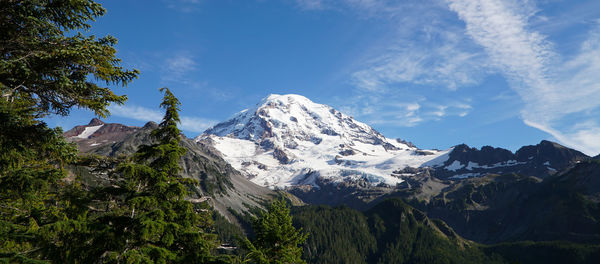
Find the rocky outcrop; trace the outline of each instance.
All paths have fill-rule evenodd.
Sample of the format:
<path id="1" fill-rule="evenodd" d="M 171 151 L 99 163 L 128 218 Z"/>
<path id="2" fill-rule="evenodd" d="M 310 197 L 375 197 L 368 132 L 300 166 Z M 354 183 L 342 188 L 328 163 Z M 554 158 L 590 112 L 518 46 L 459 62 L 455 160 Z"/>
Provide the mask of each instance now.
<path id="1" fill-rule="evenodd" d="M 281 164 L 289 164 L 291 161 L 290 157 L 282 150 L 278 148 L 275 148 L 273 151 L 273 157 L 278 160 Z"/>
<path id="2" fill-rule="evenodd" d="M 538 145 L 525 146 L 519 149 L 516 153 L 516 160 L 520 162 L 526 162 L 534 164 L 538 166 L 550 166 L 556 169 L 561 169 L 572 165 L 577 162 L 589 159 L 588 156 L 576 150 L 568 148 L 557 143 L 545 140 L 542 140 Z"/>
<path id="3" fill-rule="evenodd" d="M 449 164 L 454 161 L 458 161 L 464 164 L 471 162 L 477 163 L 480 165 L 486 165 L 490 166 L 498 163 L 516 159 L 516 157 L 511 151 L 504 149 L 500 148 L 496 148 L 489 146 L 484 146 L 479 150 L 475 148 L 471 148 L 465 144 L 461 144 L 454 147 L 453 151 L 450 154 L 450 159 L 445 163 Z"/>

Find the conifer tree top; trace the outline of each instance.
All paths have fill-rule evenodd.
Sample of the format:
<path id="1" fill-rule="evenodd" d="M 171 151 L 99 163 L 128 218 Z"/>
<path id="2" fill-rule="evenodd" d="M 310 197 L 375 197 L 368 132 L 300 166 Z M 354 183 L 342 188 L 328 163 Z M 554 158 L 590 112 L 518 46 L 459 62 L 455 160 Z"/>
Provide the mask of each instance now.
<path id="1" fill-rule="evenodd" d="M 38 0 L 26 0 L 16 1 L 0 1 L 0 58 L 0 92 L 3 99 L 12 102 L 16 100 L 25 102 L 34 107 L 38 116 L 50 114 L 68 115 L 70 109 L 74 106 L 91 110 L 97 115 L 103 117 L 109 114 L 107 107 L 112 103 L 124 103 L 126 96 L 116 94 L 104 85 L 125 85 L 137 77 L 139 71 L 123 69 L 120 65 L 121 60 L 115 56 L 117 40 L 110 35 L 103 37 L 88 36 L 82 33 L 91 27 L 90 22 L 103 15 L 105 11 L 100 4 L 90 0 L 66 1 Z"/>

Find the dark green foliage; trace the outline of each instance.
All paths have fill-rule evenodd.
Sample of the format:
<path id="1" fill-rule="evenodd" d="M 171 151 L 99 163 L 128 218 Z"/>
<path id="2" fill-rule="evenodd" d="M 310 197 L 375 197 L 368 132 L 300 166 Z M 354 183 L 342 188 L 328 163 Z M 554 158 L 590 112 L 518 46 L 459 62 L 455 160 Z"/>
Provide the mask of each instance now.
<path id="1" fill-rule="evenodd" d="M 33 261 L 34 259 L 69 258 L 67 250 L 69 241 L 64 239 L 80 229 L 86 229 L 82 219 L 85 214 L 76 208 L 78 201 L 72 196 L 77 192 L 76 187 L 63 180 L 66 175 L 63 165 L 76 159 L 76 148 L 64 140 L 61 129 L 49 129 L 45 123 L 36 120 L 27 108 L 21 108 L 16 102 L 10 103 L 0 99 L 0 260 L 25 261 Z"/>
<path id="2" fill-rule="evenodd" d="M 228 177 L 227 177 L 222 173 L 214 168 L 215 167 L 206 166 L 203 168 L 207 171 L 200 171 L 200 185 L 203 191 L 204 191 L 208 194 L 212 195 L 217 194 L 225 194 L 227 188 L 231 188 L 234 186 L 231 182 Z M 211 179 L 208 175 L 212 175 Z"/>
<path id="3" fill-rule="evenodd" d="M 161 105 L 166 111 L 163 120 L 152 134 L 156 144 L 141 146 L 129 161 L 119 165 L 116 171 L 116 186 L 100 188 L 95 192 L 104 207 L 109 208 L 105 213 L 99 214 L 92 222 L 94 237 L 86 255 L 89 260 L 100 259 L 106 263 L 205 263 L 215 261 L 211 252 L 216 246 L 216 237 L 208 232 L 212 222 L 211 211 L 205 203 L 195 204 L 187 200 L 189 185 L 198 184 L 194 180 L 179 176 L 179 161 L 186 150 L 180 146 L 180 130 L 176 127 L 179 120 L 178 112 L 180 103 L 168 89 L 162 88 L 165 95 Z"/>
<path id="4" fill-rule="evenodd" d="M 244 262 L 263 264 L 306 263 L 301 259 L 302 249 L 300 246 L 307 239 L 307 234 L 303 233 L 301 229 L 296 229 L 292 224 L 292 217 L 285 201 L 281 199 L 273 202 L 269 207 L 267 211 L 262 213 L 252 224 L 255 236 L 252 242 L 246 239 L 244 245 L 245 248 L 248 252 Z"/>
<path id="5" fill-rule="evenodd" d="M 308 263 L 596 263 L 600 256 L 600 244 L 579 244 L 563 241 L 539 242 L 517 242 L 492 245 L 481 245 L 464 240 L 441 220 L 430 220 L 421 212 L 409 206 L 399 199 L 388 199 L 378 204 L 368 211 L 363 213 L 346 207 L 331 208 L 326 206 L 310 206 L 294 208 L 293 213 L 295 226 L 302 226 L 310 235 L 304 246 L 304 256 Z"/>
<path id="6" fill-rule="evenodd" d="M 294 208 L 293 212 L 295 226 L 301 226 L 310 235 L 304 246 L 304 256 L 308 263 L 366 263 L 366 257 L 376 251 L 377 243 L 375 237 L 371 233 L 367 219 L 361 212 L 345 207 L 341 207 L 333 209 L 327 206 L 313 206 L 307 207 Z"/>
<path id="7" fill-rule="evenodd" d="M 137 76 L 137 70 L 125 70 L 119 65 L 121 61 L 115 57 L 116 51 L 114 47 L 117 41 L 113 36 L 106 36 L 98 39 L 93 36 L 85 36 L 79 32 L 91 28 L 88 23 L 106 12 L 101 5 L 90 0 L 57 1 L 47 0 L 5 0 L 0 2 L 0 54 L 0 91 L 3 99 L 11 102 L 18 101 L 28 102 L 37 117 L 52 113 L 67 115 L 72 107 L 87 108 L 102 116 L 108 114 L 106 107 L 111 103 L 123 103 L 127 97 L 116 95 L 108 88 L 89 81 L 89 75 L 106 84 L 126 84 Z"/>
<path id="8" fill-rule="evenodd" d="M 261 215 L 265 209 L 258 207 L 245 204 L 243 205 L 250 210 L 242 212 L 235 211 L 231 208 L 228 208 L 228 212 L 232 214 L 235 217 L 241 228 L 245 232 L 246 236 L 250 238 L 254 238 L 255 236 L 252 225 L 256 219 L 256 216 Z"/>
<path id="9" fill-rule="evenodd" d="M 244 231 L 242 228 L 230 222 L 223 216 L 216 211 L 213 215 L 214 227 L 216 235 L 217 233 L 217 238 L 221 243 L 230 245 L 234 246 L 238 246 L 238 240 L 245 236 Z"/>
<path id="10" fill-rule="evenodd" d="M 380 248 L 380 253 L 375 256 L 377 263 L 502 263 L 500 260 L 487 256 L 480 251 L 477 247 L 459 238 L 453 236 L 449 236 L 440 231 L 435 222 L 431 221 L 421 212 L 407 205 L 398 199 L 393 199 L 382 202 L 367 213 L 372 217 L 379 216 L 382 225 L 386 231 L 376 235 L 378 241 L 383 248 Z"/>
<path id="11" fill-rule="evenodd" d="M 69 1 L 29 0 L 9 0 L 0 2 L 0 106 L 0 259 L 4 261 L 33 263 L 38 261 L 73 262 L 77 255 L 77 245 L 87 232 L 85 201 L 86 196 L 73 178 L 66 178 L 65 166 L 76 159 L 76 148 L 64 140 L 61 129 L 51 129 L 38 119 L 51 113 L 66 115 L 72 107 L 87 108 L 102 116 L 108 114 L 106 107 L 111 103 L 122 103 L 126 97 L 116 95 L 106 87 L 102 87 L 88 80 L 89 75 L 106 84 L 126 84 L 137 76 L 137 71 L 124 70 L 119 66 L 120 60 L 115 57 L 115 39 L 109 36 L 99 39 L 84 36 L 77 31 L 90 28 L 88 22 L 105 13 L 100 5 L 88 0 Z"/>

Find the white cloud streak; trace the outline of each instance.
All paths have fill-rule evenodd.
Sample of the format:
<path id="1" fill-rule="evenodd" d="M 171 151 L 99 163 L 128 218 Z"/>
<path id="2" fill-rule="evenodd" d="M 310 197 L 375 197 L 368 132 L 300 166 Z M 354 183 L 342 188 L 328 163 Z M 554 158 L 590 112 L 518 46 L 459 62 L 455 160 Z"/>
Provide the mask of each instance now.
<path id="1" fill-rule="evenodd" d="M 412 2 L 372 0 L 367 1 L 353 0 L 341 1 L 318 1 L 321 8 L 329 8 L 335 2 L 353 10 L 363 17 L 378 19 L 385 18 L 396 30 L 384 39 L 383 43 L 367 52 L 366 57 L 370 59 L 358 63 L 358 69 L 352 69 L 350 84 L 357 88 L 354 92 L 360 95 L 354 104 L 343 108 L 372 124 L 378 124 L 411 127 L 424 123 L 450 117 L 466 117 L 470 112 L 472 107 L 465 103 L 460 103 L 465 99 L 451 100 L 426 98 L 420 90 L 451 92 L 459 88 L 478 84 L 485 75 L 487 70 L 486 54 L 465 35 L 460 27 L 439 22 L 441 18 L 450 14 L 445 6 L 440 7 L 436 1 L 424 1 L 417 4 Z"/>
<path id="2" fill-rule="evenodd" d="M 395 97 L 393 98 L 387 98 L 385 94 L 383 96 L 371 94 L 367 96 L 357 96 L 350 104 L 340 107 L 340 111 L 353 116 L 359 116 L 369 124 L 386 125 L 392 125 L 402 127 L 414 127 L 424 122 L 437 121 L 444 117 L 463 117 L 469 114 L 472 108 L 467 102 L 452 101 L 441 103 L 436 103 L 429 101 L 425 98 L 420 98 L 411 102 L 401 102 L 402 98 Z"/>
<path id="3" fill-rule="evenodd" d="M 153 121 L 159 123 L 163 119 L 164 113 L 160 111 L 139 106 L 131 105 L 111 105 L 109 109 L 112 115 L 136 120 L 143 121 Z M 185 116 L 181 116 L 180 130 L 181 129 L 185 131 L 200 133 L 216 123 L 216 121 L 202 118 Z"/>
<path id="4" fill-rule="evenodd" d="M 600 153 L 600 127 L 595 121 L 598 117 L 594 114 L 600 106 L 600 39 L 598 27 L 589 34 L 588 40 L 584 42 L 578 54 L 570 59 L 564 59 L 554 52 L 553 45 L 544 36 L 528 28 L 528 19 L 534 14 L 535 7 L 519 2 L 496 0 L 448 0 L 449 8 L 456 12 L 466 24 L 467 33 L 475 42 L 484 47 L 494 66 L 501 70 L 511 82 L 511 86 L 526 104 L 521 114 L 525 124 L 549 133 L 562 143 L 593 155 Z M 565 120 L 573 114 L 577 114 L 576 120 Z"/>

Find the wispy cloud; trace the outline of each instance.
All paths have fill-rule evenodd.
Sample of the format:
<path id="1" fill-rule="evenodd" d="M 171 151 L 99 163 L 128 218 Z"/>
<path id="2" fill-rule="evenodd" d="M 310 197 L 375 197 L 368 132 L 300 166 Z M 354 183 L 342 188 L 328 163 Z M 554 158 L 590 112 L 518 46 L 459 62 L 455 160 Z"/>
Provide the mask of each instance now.
<path id="1" fill-rule="evenodd" d="M 144 107 L 133 105 L 111 105 L 109 109 L 112 115 L 136 120 L 143 121 L 148 121 L 161 122 L 164 115 L 164 113 L 155 109 L 151 109 Z M 208 128 L 216 123 L 216 121 L 202 118 L 185 116 L 181 116 L 180 119 L 181 119 L 180 128 L 185 131 L 198 133 L 202 132 Z"/>
<path id="2" fill-rule="evenodd" d="M 189 74 L 197 70 L 197 64 L 193 56 L 192 56 L 183 52 L 175 55 L 168 57 L 164 60 L 164 67 L 161 71 L 161 80 L 164 82 L 168 82 L 189 83 L 190 78 Z"/>
<path id="3" fill-rule="evenodd" d="M 149 121 L 160 122 L 164 114 L 156 110 L 151 109 L 139 106 L 131 105 L 116 105 L 114 104 L 108 107 L 112 115 L 142 121 Z"/>
<path id="4" fill-rule="evenodd" d="M 440 86 L 454 91 L 459 87 L 477 84 L 484 74 L 486 66 L 485 54 L 466 50 L 467 46 L 463 38 L 452 31 L 442 31 L 430 28 L 423 28 L 420 34 L 426 34 L 419 40 L 403 40 L 390 44 L 390 48 L 377 58 L 366 64 L 364 68 L 352 74 L 352 81 L 355 86 L 370 91 L 382 91 L 399 84 L 408 83 L 432 86 Z"/>
<path id="5" fill-rule="evenodd" d="M 412 98 L 415 101 L 401 101 L 408 99 L 401 96 L 395 96 L 386 94 L 380 95 L 369 94 L 355 97 L 354 99 L 340 107 L 340 111 L 353 116 L 358 117 L 370 124 L 377 125 L 392 125 L 402 127 L 413 127 L 425 122 L 438 121 L 445 117 L 463 117 L 469 114 L 472 108 L 468 101 L 457 101 L 435 102 L 423 97 Z"/>
<path id="6" fill-rule="evenodd" d="M 502 71 L 511 82 L 511 86 L 526 104 L 521 114 L 526 124 L 549 133 L 562 143 L 581 150 L 589 154 L 600 153 L 600 126 L 595 122 L 600 104 L 600 28 L 597 27 L 591 31 L 588 38 L 582 45 L 579 53 L 572 58 L 563 58 L 556 53 L 552 43 L 543 35 L 530 29 L 527 23 L 530 17 L 534 15 L 536 9 L 526 2 L 496 1 L 448 0 L 449 8 L 456 12 L 466 24 L 467 33 L 475 42 L 484 47 L 494 66 Z M 574 113 L 578 114 L 574 120 Z"/>

